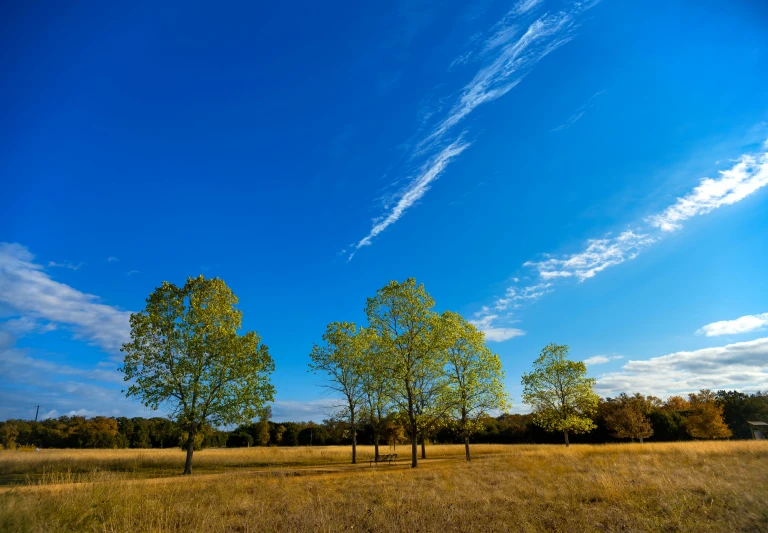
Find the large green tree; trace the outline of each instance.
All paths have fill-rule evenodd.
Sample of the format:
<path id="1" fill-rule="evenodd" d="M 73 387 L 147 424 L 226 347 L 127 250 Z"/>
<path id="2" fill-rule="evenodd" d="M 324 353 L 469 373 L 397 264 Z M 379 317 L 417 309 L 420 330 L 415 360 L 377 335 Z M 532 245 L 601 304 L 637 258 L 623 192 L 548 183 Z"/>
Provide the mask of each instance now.
<path id="1" fill-rule="evenodd" d="M 235 307 L 239 300 L 221 279 L 200 277 L 188 279 L 182 288 L 166 281 L 152 292 L 143 311 L 130 315 L 131 341 L 123 345 L 124 363 L 120 370 L 125 373 L 124 380 L 133 382 L 127 390 L 127 397 L 137 397 L 149 409 L 167 408 L 186 436 L 184 446 L 187 452 L 184 473 L 191 474 L 195 440 L 206 422 L 216 425 L 229 425 L 247 422 L 261 413 L 265 403 L 274 400 L 274 389 L 269 380 L 274 364 L 267 347 L 256 332 L 239 333 L 242 323 L 242 312 Z"/>
<path id="2" fill-rule="evenodd" d="M 377 291 L 376 296 L 368 299 L 366 309 L 369 326 L 376 335 L 379 348 L 376 352 L 379 356 L 385 358 L 387 374 L 392 381 L 392 401 L 407 415 L 413 468 L 418 466 L 417 452 L 419 398 L 421 393 L 420 384 L 429 381 L 433 376 L 444 372 L 440 351 L 435 345 L 437 337 L 434 333 L 440 319 L 433 310 L 434 302 L 421 284 L 417 285 L 415 279 L 410 278 L 403 282 L 393 281 Z"/>
<path id="3" fill-rule="evenodd" d="M 569 446 L 569 434 L 588 432 L 596 427 L 591 417 L 597 409 L 599 398 L 592 390 L 596 379 L 587 377 L 587 370 L 584 363 L 568 359 L 568 346 L 553 343 L 546 346 L 535 361 L 533 372 L 522 374 L 523 402 L 533 407 L 536 424 L 548 431 L 559 431 L 563 433 L 566 446 Z"/>
<path id="4" fill-rule="evenodd" d="M 483 424 L 479 421 L 494 410 L 506 410 L 511 403 L 503 385 L 504 374 L 499 357 L 490 350 L 485 343 L 484 334 L 469 323 L 459 314 L 447 311 L 443 315 L 443 334 L 447 340 L 446 351 L 446 360 L 448 367 L 449 385 L 452 398 L 450 402 L 456 415 L 465 446 L 466 460 L 471 460 L 469 439 L 473 431 Z"/>
<path id="5" fill-rule="evenodd" d="M 343 414 L 349 422 L 352 442 L 352 463 L 356 464 L 357 454 L 357 431 L 359 420 L 359 412 L 363 404 L 363 386 L 362 369 L 365 364 L 364 357 L 364 337 L 358 334 L 356 324 L 349 322 L 334 322 L 329 324 L 323 337 L 325 345 L 314 345 L 310 355 L 311 361 L 309 365 L 311 371 L 326 373 L 328 380 L 322 385 L 332 393 L 341 395 L 344 399 Z"/>

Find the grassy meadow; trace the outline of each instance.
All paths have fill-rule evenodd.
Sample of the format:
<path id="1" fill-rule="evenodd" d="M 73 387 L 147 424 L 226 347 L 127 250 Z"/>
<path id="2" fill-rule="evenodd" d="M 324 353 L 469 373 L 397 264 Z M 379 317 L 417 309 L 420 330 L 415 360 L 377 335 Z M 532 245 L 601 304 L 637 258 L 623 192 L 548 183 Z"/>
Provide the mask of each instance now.
<path id="1" fill-rule="evenodd" d="M 104 531 L 109 532 L 148 531 L 297 531 L 442 531 L 768 531 L 768 442 L 736 441 L 557 446 L 535 445 L 473 445 L 474 461 L 463 461 L 463 446 L 428 446 L 426 459 L 415 470 L 408 467 L 408 447 L 398 446 L 399 464 L 370 467 L 373 447 L 360 447 L 360 465 L 349 465 L 350 449 L 345 447 L 211 449 L 195 453 L 194 475 L 180 477 L 185 455 L 179 450 L 43 450 L 39 452 L 0 451 L 0 531 Z"/>

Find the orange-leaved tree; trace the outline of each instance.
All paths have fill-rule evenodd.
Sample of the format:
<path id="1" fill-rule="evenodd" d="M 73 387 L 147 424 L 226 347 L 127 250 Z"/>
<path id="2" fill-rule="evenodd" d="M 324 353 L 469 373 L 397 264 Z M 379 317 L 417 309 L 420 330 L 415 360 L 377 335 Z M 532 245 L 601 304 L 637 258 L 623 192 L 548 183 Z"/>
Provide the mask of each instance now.
<path id="1" fill-rule="evenodd" d="M 685 424 L 686 430 L 691 437 L 702 439 L 728 438 L 733 435 L 725 422 L 723 416 L 723 407 L 716 397 L 716 395 L 706 388 L 697 393 L 692 393 L 689 395 L 690 403 L 690 414 L 687 419 Z"/>

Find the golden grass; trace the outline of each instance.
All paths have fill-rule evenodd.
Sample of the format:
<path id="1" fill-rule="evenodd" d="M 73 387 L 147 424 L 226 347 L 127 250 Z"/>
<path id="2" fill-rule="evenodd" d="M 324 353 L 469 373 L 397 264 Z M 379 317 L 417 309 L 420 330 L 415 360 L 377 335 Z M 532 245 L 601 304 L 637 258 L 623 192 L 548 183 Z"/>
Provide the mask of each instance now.
<path id="1" fill-rule="evenodd" d="M 261 448 L 205 451 L 195 455 L 198 475 L 134 480 L 133 473 L 104 469 L 87 483 L 69 483 L 60 478 L 56 485 L 15 487 L 0 492 L 0 531 L 214 531 L 438 531 L 442 533 L 461 531 L 768 531 L 768 442 L 737 442 L 571 446 L 473 446 L 476 458 L 471 464 L 461 460 L 461 446 L 429 446 L 428 455 L 434 457 L 413 470 L 406 465 L 373 467 L 338 464 L 350 457 L 348 448 Z M 129 450 L 101 451 L 57 450 L 27 458 L 28 454 L 0 453 L 0 464 L 35 468 L 58 461 L 88 472 L 86 465 L 119 465 L 138 460 L 142 464 L 182 465 L 183 455 L 175 450 L 133 451 Z M 407 454 L 407 449 L 398 447 L 398 453 Z M 360 454 L 372 454 L 367 446 Z M 204 473 L 221 469 L 223 473 Z"/>
<path id="2" fill-rule="evenodd" d="M 43 474 L 84 474 L 102 471 L 132 473 L 142 476 L 167 475 L 178 474 L 183 470 L 185 452 L 177 448 L 169 449 L 118 449 L 114 450 L 44 449 L 39 452 L 29 453 L 0 451 L 0 485 L 11 476 L 17 481 L 19 475 L 26 475 L 33 479 Z M 238 468 L 261 468 L 324 465 L 351 462 L 351 446 L 315 446 L 311 447 L 280 447 L 226 448 L 210 449 L 194 452 L 193 471 L 218 472 Z M 428 446 L 428 457 L 460 456 L 464 453 L 463 445 Z M 504 445 L 477 445 L 472 448 L 473 453 L 479 455 L 503 453 L 511 448 Z M 399 445 L 395 451 L 386 446 L 380 447 L 380 453 L 398 453 L 401 460 L 406 461 L 410 453 L 410 447 Z M 374 446 L 358 446 L 358 460 L 365 463 L 374 457 Z"/>

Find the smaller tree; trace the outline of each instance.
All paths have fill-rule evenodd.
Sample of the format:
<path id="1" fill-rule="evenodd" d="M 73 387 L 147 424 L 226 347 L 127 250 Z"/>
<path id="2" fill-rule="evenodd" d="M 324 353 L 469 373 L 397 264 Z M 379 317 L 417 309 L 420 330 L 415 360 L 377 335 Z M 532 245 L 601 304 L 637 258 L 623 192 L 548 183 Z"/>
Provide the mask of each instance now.
<path id="1" fill-rule="evenodd" d="M 691 413 L 686 420 L 685 427 L 689 435 L 694 438 L 706 439 L 727 438 L 732 436 L 732 433 L 726 424 L 723 418 L 723 407 L 717 399 L 714 393 L 709 390 L 703 389 L 698 394 L 694 393 L 689 394 L 690 408 Z"/>
<path id="2" fill-rule="evenodd" d="M 406 431 L 399 416 L 395 415 L 390 415 L 384 422 L 382 426 L 382 435 L 391 449 L 396 451 L 398 442 L 399 443 L 405 442 L 406 438 Z"/>
<path id="3" fill-rule="evenodd" d="M 619 397 L 614 400 L 607 402 L 607 412 L 605 416 L 605 420 L 608 427 L 611 432 L 616 438 L 623 439 L 628 438 L 632 440 L 639 439 L 642 443 L 644 438 L 647 438 L 653 435 L 653 428 L 647 414 L 647 406 L 645 398 L 638 394 L 632 397 L 622 393 Z"/>
<path id="4" fill-rule="evenodd" d="M 361 328 L 358 337 L 361 353 L 361 363 L 360 368 L 362 402 L 373 434 L 375 458 L 379 456 L 379 448 L 383 427 L 384 420 L 390 407 L 391 389 L 391 382 L 387 369 L 385 359 L 378 349 L 380 344 L 374 331 L 367 328 Z"/>
<path id="5" fill-rule="evenodd" d="M 286 430 L 285 425 L 278 425 L 276 424 L 270 427 L 270 443 L 271 443 L 277 446 L 282 444 L 284 434 Z"/>
<path id="6" fill-rule="evenodd" d="M 19 435 L 18 427 L 12 423 L 7 421 L 0 424 L 0 442 L 6 450 L 12 450 L 16 448 L 17 439 Z"/>
<path id="7" fill-rule="evenodd" d="M 563 433 L 566 446 L 569 446 L 569 434 L 588 432 L 596 427 L 591 417 L 597 409 L 599 398 L 592 390 L 596 379 L 587 377 L 587 369 L 583 362 L 572 361 L 568 359 L 568 346 L 552 344 L 545 347 L 534 363 L 534 371 L 522 375 L 523 393 L 523 401 L 533 407 L 535 423 L 548 431 L 559 431 Z"/>
<path id="8" fill-rule="evenodd" d="M 267 446 L 270 441 L 270 434 L 269 419 L 271 416 L 271 407 L 267 406 L 263 411 L 259 421 L 256 425 L 255 431 L 254 444 L 261 446 Z"/>
<path id="9" fill-rule="evenodd" d="M 363 365 L 360 342 L 355 324 L 347 322 L 333 322 L 327 326 L 326 333 L 322 336 L 326 346 L 314 346 L 310 355 L 311 361 L 309 365 L 311 372 L 324 372 L 329 377 L 323 386 L 332 393 L 340 394 L 344 399 L 344 406 L 342 410 L 349 422 L 352 442 L 352 464 L 356 464 L 357 452 L 357 428 L 359 411 L 363 403 L 362 374 L 361 369 Z"/>
<path id="10" fill-rule="evenodd" d="M 686 411 L 690 409 L 690 403 L 681 396 L 669 396 L 663 405 L 663 409 L 670 411 Z"/>
<path id="11" fill-rule="evenodd" d="M 459 429 L 465 445 L 466 460 L 471 461 L 470 446 L 470 434 L 477 428 L 483 426 L 479 420 L 493 410 L 504 410 L 509 406 L 509 400 L 503 385 L 504 375 L 499 357 L 486 346 L 483 332 L 478 330 L 457 313 L 446 312 L 442 314 L 443 324 L 443 332 L 447 339 L 446 359 L 448 367 L 449 385 L 451 399 L 447 403 L 452 406 L 459 423 Z"/>

